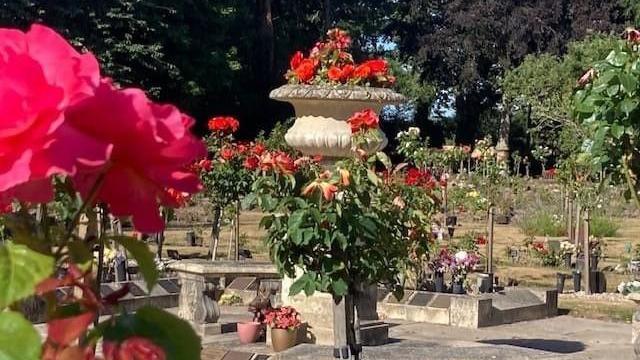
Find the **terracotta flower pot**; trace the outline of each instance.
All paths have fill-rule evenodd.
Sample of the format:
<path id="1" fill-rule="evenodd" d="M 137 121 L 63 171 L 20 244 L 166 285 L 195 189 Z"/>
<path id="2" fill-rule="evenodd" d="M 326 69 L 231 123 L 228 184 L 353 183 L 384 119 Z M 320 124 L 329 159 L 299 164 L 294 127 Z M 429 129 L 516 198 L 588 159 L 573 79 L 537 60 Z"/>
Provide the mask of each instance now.
<path id="1" fill-rule="evenodd" d="M 290 329 L 283 329 L 271 328 L 271 337 L 273 350 L 276 352 L 280 352 L 292 347 L 296 345 L 297 339 L 297 332 L 298 328 Z"/>
<path id="2" fill-rule="evenodd" d="M 256 342 L 256 341 L 260 334 L 263 326 L 262 323 L 256 322 L 237 322 L 237 332 L 241 343 L 244 344 L 252 343 Z"/>

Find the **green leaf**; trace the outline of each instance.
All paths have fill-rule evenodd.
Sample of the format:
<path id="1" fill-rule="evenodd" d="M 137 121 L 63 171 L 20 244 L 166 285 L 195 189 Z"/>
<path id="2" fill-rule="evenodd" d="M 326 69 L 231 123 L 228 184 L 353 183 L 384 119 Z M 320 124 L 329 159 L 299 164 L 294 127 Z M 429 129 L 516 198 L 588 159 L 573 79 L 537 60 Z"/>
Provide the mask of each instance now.
<path id="1" fill-rule="evenodd" d="M 620 108 L 620 110 L 628 115 L 636 109 L 639 103 L 640 102 L 636 99 L 632 99 L 626 98 L 619 104 Z"/>
<path id="2" fill-rule="evenodd" d="M 331 283 L 332 293 L 335 295 L 339 296 L 343 296 L 347 294 L 348 292 L 348 285 L 345 281 L 344 279 L 340 278 L 336 279 L 333 279 Z"/>
<path id="3" fill-rule="evenodd" d="M 165 350 L 167 360 L 200 360 L 201 340 L 189 323 L 172 314 L 154 307 L 147 306 L 141 308 L 133 315 L 127 314 L 107 320 L 99 325 L 92 335 L 99 333 L 103 334 L 105 340 L 110 341 L 120 342 L 127 338 L 134 336 L 140 336 L 148 339 Z"/>
<path id="4" fill-rule="evenodd" d="M 370 182 L 374 184 L 374 185 L 378 185 L 380 183 L 380 179 L 374 171 L 370 169 L 367 169 L 367 176 Z"/>
<path id="5" fill-rule="evenodd" d="M 20 313 L 8 311 L 0 313 L 0 360 L 36 360 L 40 359 L 41 349 L 41 341 L 40 336 L 31 323 L 23 317 Z"/>
<path id="6" fill-rule="evenodd" d="M 9 243 L 0 247 L 0 310 L 5 308 L 14 302 L 33 294 L 35 290 L 36 285 L 51 275 L 54 269 L 54 259 L 49 256 L 43 255 L 30 249 L 24 245 L 17 245 Z"/>
<path id="7" fill-rule="evenodd" d="M 147 286 L 147 290 L 150 291 L 155 285 L 159 276 L 154 260 L 154 255 L 148 248 L 146 244 L 134 238 L 125 236 L 112 236 L 111 238 L 126 249 L 134 258 L 137 262 L 140 270 L 145 280 Z"/>
<path id="8" fill-rule="evenodd" d="M 377 159 L 384 165 L 386 169 L 390 169 L 392 166 L 391 160 L 387 154 L 381 151 L 378 151 L 376 154 Z"/>
<path id="9" fill-rule="evenodd" d="M 618 94 L 620 87 L 620 85 L 616 84 L 614 85 L 612 85 L 607 88 L 607 95 L 611 97 L 612 97 Z"/>
<path id="10" fill-rule="evenodd" d="M 305 221 L 307 214 L 306 210 L 295 210 L 289 217 L 288 221 L 288 225 L 289 229 L 296 229 L 302 227 Z"/>
<path id="11" fill-rule="evenodd" d="M 614 138 L 619 139 L 620 139 L 622 135 L 623 135 L 625 130 L 624 126 L 622 126 L 618 124 L 613 124 L 611 127 L 611 133 Z"/>
<path id="12" fill-rule="evenodd" d="M 626 52 L 618 51 L 614 50 L 607 56 L 606 61 L 610 64 L 617 67 L 621 67 L 624 66 L 629 56 Z"/>
<path id="13" fill-rule="evenodd" d="M 292 283 L 289 289 L 289 296 L 293 296 L 303 291 L 306 287 L 307 283 L 309 279 L 307 274 L 304 274 L 301 276 Z"/>
<path id="14" fill-rule="evenodd" d="M 631 95 L 635 92 L 637 85 L 637 80 L 634 76 L 627 74 L 621 74 L 619 75 L 620 81 L 624 90 L 627 94 Z"/>

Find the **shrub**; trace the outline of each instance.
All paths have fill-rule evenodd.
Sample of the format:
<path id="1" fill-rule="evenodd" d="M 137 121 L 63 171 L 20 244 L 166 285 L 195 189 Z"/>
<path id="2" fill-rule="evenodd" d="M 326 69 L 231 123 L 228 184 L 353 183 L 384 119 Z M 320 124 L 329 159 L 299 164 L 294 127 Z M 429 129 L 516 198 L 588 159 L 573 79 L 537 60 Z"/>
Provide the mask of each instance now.
<path id="1" fill-rule="evenodd" d="M 564 236 L 566 233 L 566 225 L 564 221 L 560 216 L 551 214 L 548 210 L 543 209 L 539 209 L 522 217 L 518 222 L 518 224 L 522 232 L 527 236 L 553 236 L 551 237 Z"/>
<path id="2" fill-rule="evenodd" d="M 594 216 L 590 222 L 590 235 L 591 235 L 597 238 L 608 237 L 615 237 L 620 227 L 620 225 L 611 218 L 604 216 Z"/>

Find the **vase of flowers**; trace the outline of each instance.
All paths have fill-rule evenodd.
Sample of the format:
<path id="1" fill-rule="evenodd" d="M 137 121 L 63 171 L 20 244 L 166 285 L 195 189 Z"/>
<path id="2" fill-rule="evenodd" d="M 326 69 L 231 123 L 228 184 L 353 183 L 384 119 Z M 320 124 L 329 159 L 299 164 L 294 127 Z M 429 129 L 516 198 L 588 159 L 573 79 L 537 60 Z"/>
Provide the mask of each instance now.
<path id="1" fill-rule="evenodd" d="M 273 99 L 291 103 L 295 109 L 296 120 L 285 136 L 286 143 L 306 155 L 321 155 L 326 159 L 348 157 L 353 155 L 351 135 L 354 129 L 346 122 L 350 115 L 363 109 L 369 109 L 378 114 L 384 105 L 402 103 L 405 97 L 387 88 L 395 82 L 395 78 L 390 73 L 389 65 L 385 59 L 373 59 L 357 64 L 351 54 L 346 51 L 352 42 L 347 32 L 339 29 L 330 29 L 327 34 L 327 39 L 316 43 L 307 56 L 298 50 L 290 60 L 290 69 L 285 76 L 289 83 L 272 91 L 269 96 Z M 370 137 L 365 145 L 358 146 L 369 154 L 381 150 L 388 142 L 383 132 L 377 129 L 375 137 Z"/>
<path id="2" fill-rule="evenodd" d="M 445 288 L 444 283 L 444 274 L 450 267 L 452 263 L 452 256 L 451 251 L 447 248 L 442 248 L 437 257 L 433 259 L 429 262 L 429 268 L 433 271 L 434 275 L 435 291 L 438 292 L 444 292 Z"/>
<path id="3" fill-rule="evenodd" d="M 575 245 L 568 241 L 562 241 L 560 244 L 560 251 L 564 264 L 565 268 L 571 268 L 572 263 L 571 262 L 573 254 L 575 253 L 576 247 Z"/>
<path id="4" fill-rule="evenodd" d="M 239 322 L 237 324 L 237 331 L 241 344 L 247 344 L 256 342 L 263 332 L 266 318 L 265 314 L 272 310 L 268 297 L 265 301 L 260 302 L 255 300 L 249 307 L 249 312 L 253 313 L 253 317 L 251 321 Z M 256 298 L 260 300 L 260 297 Z"/>
<path id="5" fill-rule="evenodd" d="M 275 352 L 280 352 L 297 345 L 297 331 L 301 323 L 298 312 L 292 307 L 286 306 L 270 310 L 265 313 L 265 322 L 270 327 L 271 333 L 272 347 Z"/>
<path id="6" fill-rule="evenodd" d="M 479 261 L 479 257 L 475 253 L 462 250 L 455 253 L 450 269 L 453 277 L 452 289 L 454 294 L 465 294 L 464 283 L 468 274 L 475 269 Z"/>

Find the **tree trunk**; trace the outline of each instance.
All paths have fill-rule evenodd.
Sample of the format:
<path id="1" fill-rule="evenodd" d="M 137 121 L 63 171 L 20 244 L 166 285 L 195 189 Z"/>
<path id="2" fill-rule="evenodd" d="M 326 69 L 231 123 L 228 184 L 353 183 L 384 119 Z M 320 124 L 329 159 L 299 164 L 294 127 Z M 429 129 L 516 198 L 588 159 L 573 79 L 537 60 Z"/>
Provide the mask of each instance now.
<path id="1" fill-rule="evenodd" d="M 219 237 L 221 224 L 222 214 L 222 210 L 220 206 L 216 206 L 214 210 L 214 216 L 211 233 L 211 238 L 209 251 L 212 261 L 215 261 L 219 243 Z"/>
<path id="2" fill-rule="evenodd" d="M 158 259 L 162 259 L 162 252 L 165 239 L 165 235 L 164 230 L 156 234 L 157 249 L 157 253 L 156 255 Z M 167 212 L 164 210 L 162 210 L 162 216 L 165 223 L 166 225 L 167 221 Z"/>
<path id="3" fill-rule="evenodd" d="M 257 55 L 255 59 L 256 79 L 259 83 L 260 89 L 266 89 L 270 86 L 274 68 L 274 31 L 272 19 L 271 4 L 271 0 L 256 0 L 257 39 L 256 48 Z"/>
<path id="4" fill-rule="evenodd" d="M 332 15 L 331 0 L 323 0 L 324 19 L 324 23 L 323 26 L 325 31 L 327 31 L 332 25 Z"/>
<path id="5" fill-rule="evenodd" d="M 240 201 L 236 199 L 235 210 L 235 218 L 233 230 L 234 231 L 235 247 L 235 255 L 234 257 L 236 261 L 239 261 L 239 251 L 240 229 Z"/>

